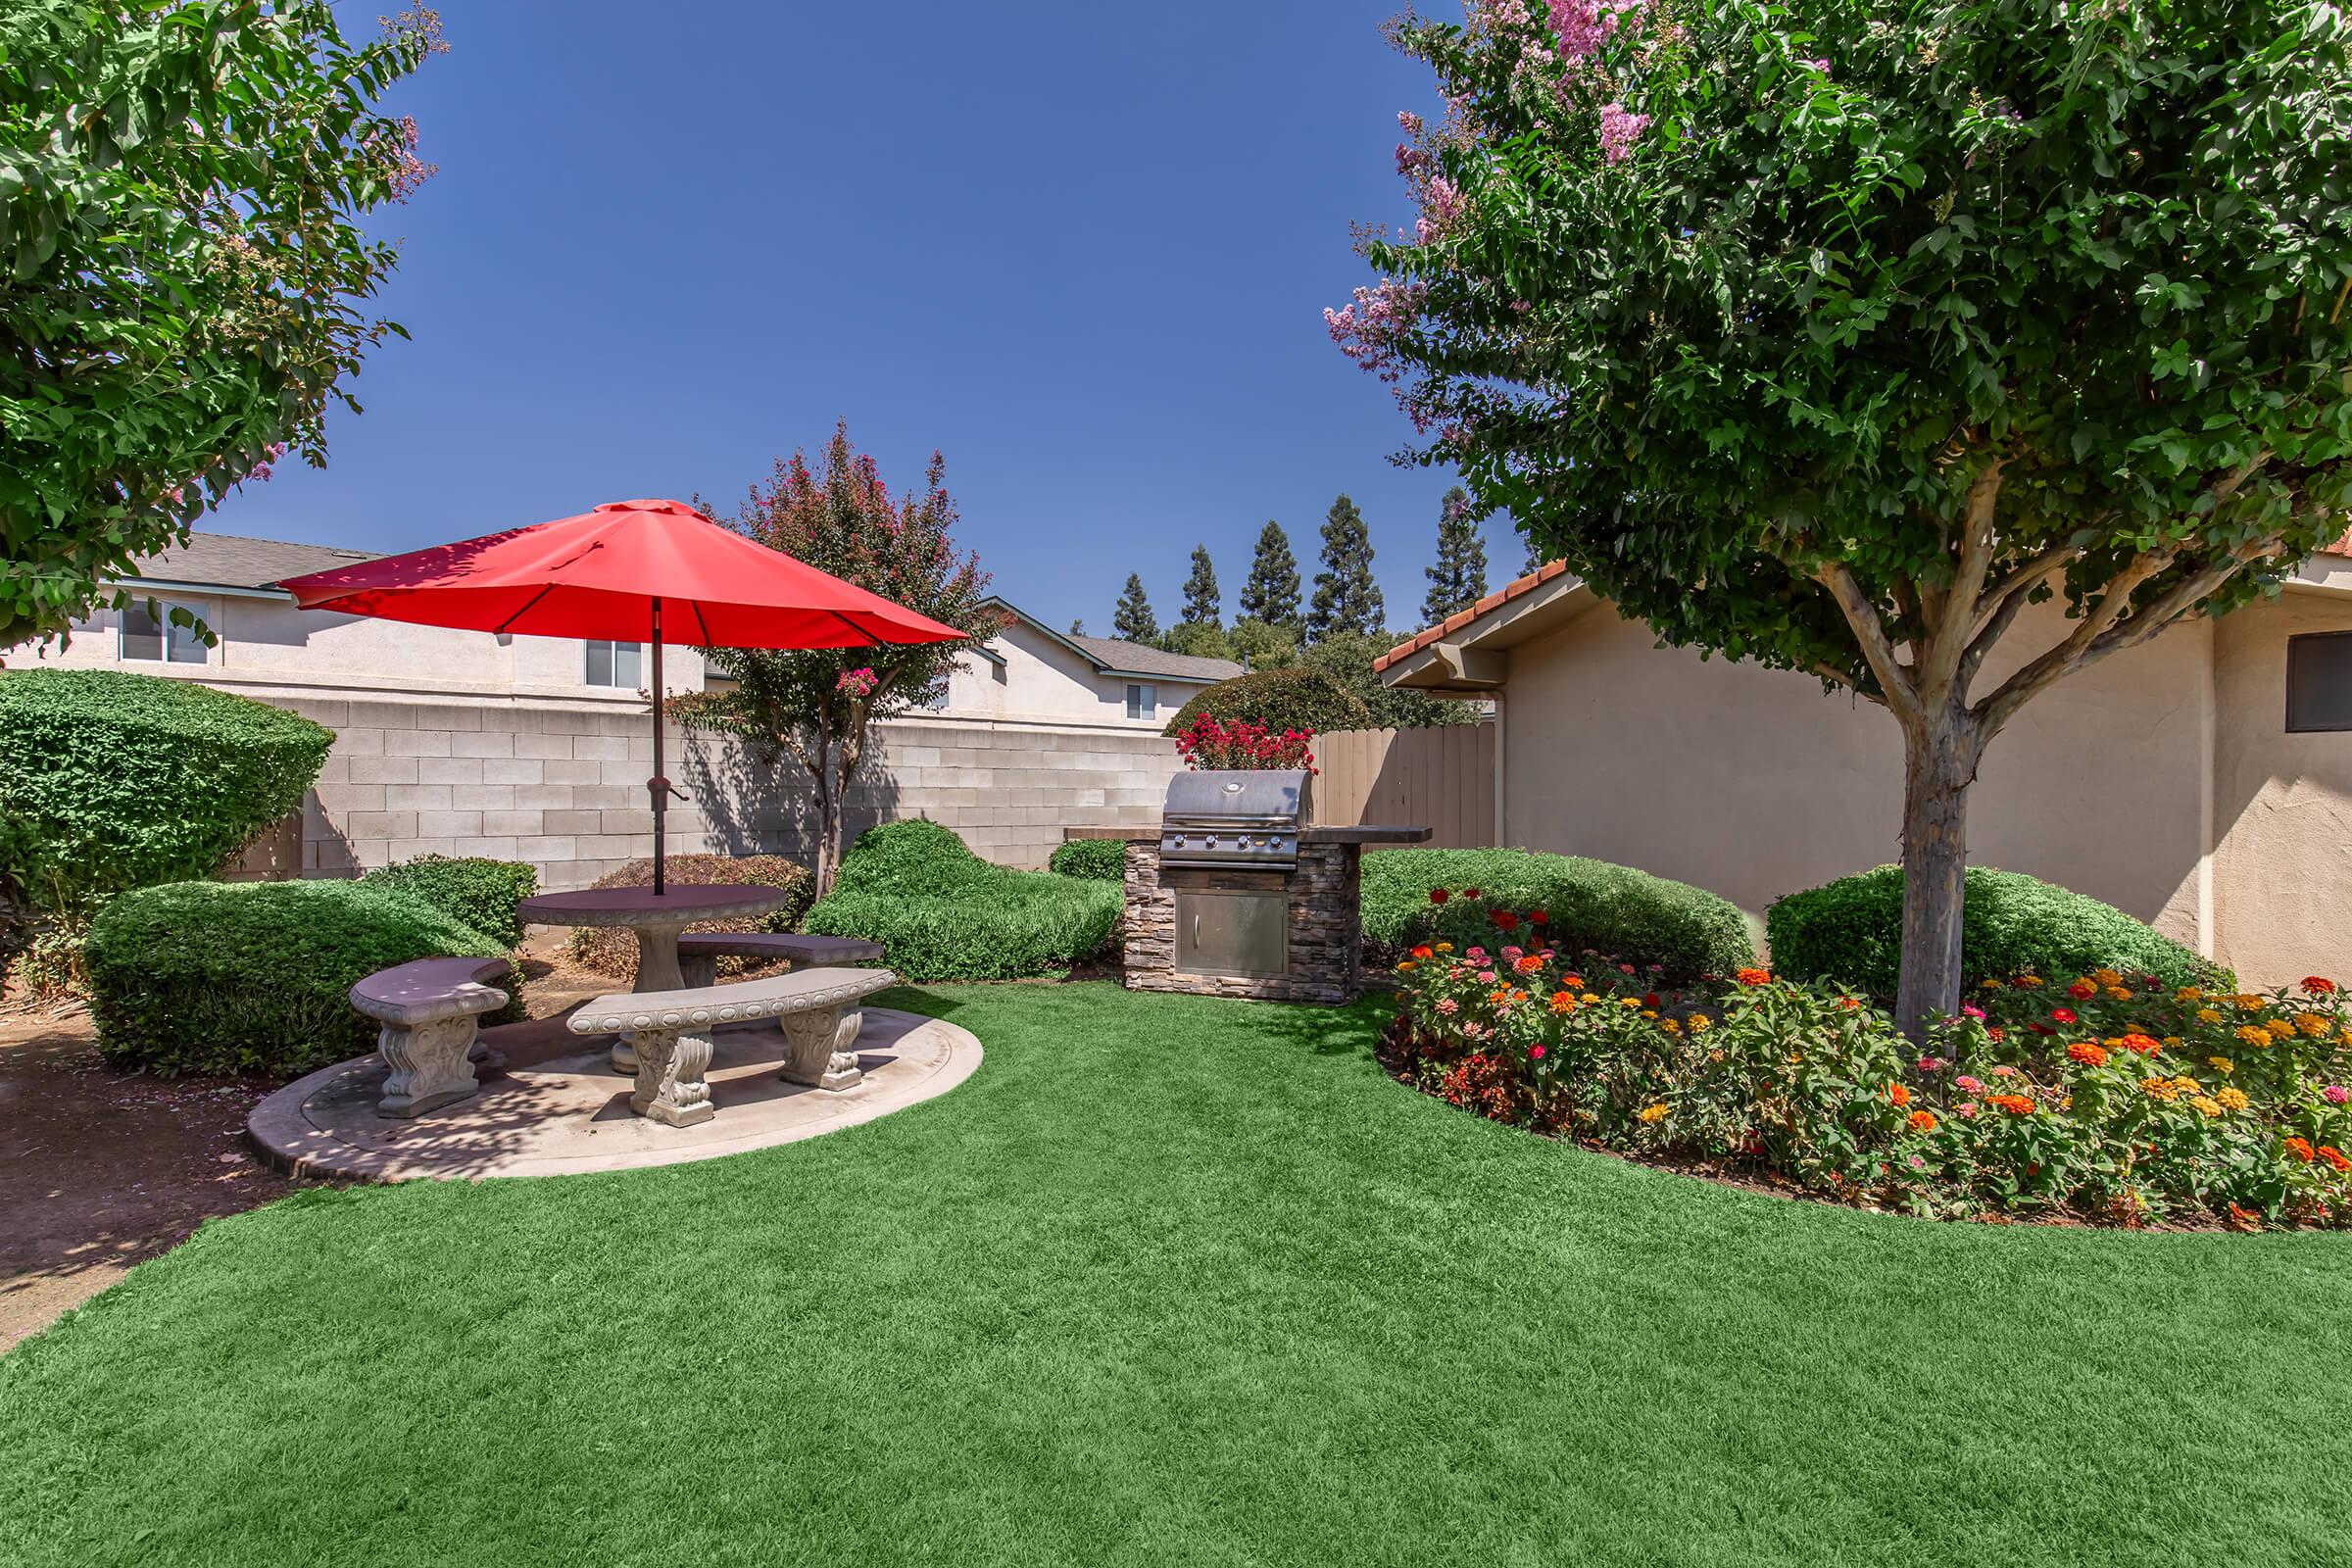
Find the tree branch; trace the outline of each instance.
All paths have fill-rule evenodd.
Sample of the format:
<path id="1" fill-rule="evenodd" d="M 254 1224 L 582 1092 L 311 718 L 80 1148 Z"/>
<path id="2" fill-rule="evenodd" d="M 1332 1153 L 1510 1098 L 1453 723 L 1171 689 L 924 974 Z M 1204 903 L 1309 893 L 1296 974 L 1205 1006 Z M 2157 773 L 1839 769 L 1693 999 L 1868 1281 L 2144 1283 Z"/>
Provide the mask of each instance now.
<path id="1" fill-rule="evenodd" d="M 2273 540 L 2241 549 L 2229 558 L 2186 576 L 2127 620 L 2116 623 L 2123 607 L 2118 604 L 2115 615 L 2105 615 L 2111 601 L 2131 597 L 2124 578 L 2120 575 L 2095 613 L 2104 617 L 2101 628 L 2085 637 L 2081 626 L 2067 641 L 2020 669 L 1973 710 L 1984 740 L 1993 736 L 2026 702 L 2058 679 L 2085 668 L 2110 655 L 2147 642 L 2252 563 L 2274 552 L 2279 541 Z M 2133 590 L 2149 573 L 2143 573 L 2129 585 Z M 2133 565 L 2151 559 L 2142 555 Z"/>
<path id="2" fill-rule="evenodd" d="M 1937 596 L 1935 615 L 1919 655 L 1920 682 L 1924 700 L 1933 706 L 1950 691 L 1974 633 L 1977 612 L 1994 557 L 1994 515 L 2007 459 L 1995 455 L 1970 484 L 1963 514 L 1961 548 L 1955 579 L 1950 590 Z"/>
<path id="3" fill-rule="evenodd" d="M 1841 563 L 1832 561 L 1820 565 L 1812 575 L 1829 591 L 1853 631 L 1865 659 L 1885 694 L 1881 701 L 1900 717 L 1915 716 L 1919 710 L 1918 693 L 1908 670 L 1899 662 L 1878 612 L 1848 568 Z"/>
<path id="4" fill-rule="evenodd" d="M 1969 646 L 1974 649 L 1993 620 L 2003 614 L 2013 599 L 2021 605 L 2032 590 L 2052 575 L 2070 565 L 2082 554 L 2077 547 L 2070 544 L 2052 547 L 2015 570 L 1980 596 L 1979 612 L 1969 636 Z M 2011 612 L 2006 620 L 2016 618 Z"/>

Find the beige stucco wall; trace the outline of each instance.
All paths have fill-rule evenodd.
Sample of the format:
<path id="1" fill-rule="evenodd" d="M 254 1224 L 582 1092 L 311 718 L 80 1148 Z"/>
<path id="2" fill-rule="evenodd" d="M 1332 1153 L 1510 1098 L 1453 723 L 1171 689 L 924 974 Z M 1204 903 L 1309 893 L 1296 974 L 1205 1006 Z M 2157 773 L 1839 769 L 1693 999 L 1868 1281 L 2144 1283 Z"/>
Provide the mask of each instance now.
<path id="1" fill-rule="evenodd" d="M 2288 983 L 2312 972 L 2344 977 L 2352 966 L 2352 732 L 2287 733 L 2284 728 L 2286 640 L 2292 634 L 2352 629 L 2352 600 L 2291 591 L 2277 602 L 2227 615 L 2216 623 L 2215 681 L 2218 699 L 2214 878 L 2219 915 L 2219 954 L 2253 984 Z"/>
<path id="2" fill-rule="evenodd" d="M 1888 714 L 1802 676 L 1657 647 L 1650 631 L 1596 603 L 1558 630 L 1510 650 L 1503 710 L 1503 842 L 1615 860 L 1712 889 L 1754 912 L 1786 893 L 1898 858 L 1902 786 L 1899 733 Z M 2194 947 L 2213 941 L 2202 891 L 2211 627 L 2190 624 L 2103 662 L 2032 703 L 1990 746 L 1970 800 L 1971 862 L 2027 871 L 2108 901 Z M 2024 616 L 2007 641 L 2007 662 L 1988 665 L 1979 690 L 2059 636 L 2060 618 L 2048 609 Z"/>
<path id="3" fill-rule="evenodd" d="M 69 644 L 12 650 L 6 656 L 9 666 L 120 667 L 158 675 L 194 677 L 227 690 L 334 690 L 393 693 L 538 697 L 584 702 L 634 700 L 634 695 L 585 684 L 585 646 L 576 640 L 473 632 L 297 610 L 289 600 L 167 591 L 159 602 L 186 606 L 200 614 L 219 639 L 202 664 L 121 660 L 117 612 L 102 609 L 76 627 Z M 674 646 L 664 649 L 664 680 L 672 690 L 699 690 L 705 677 L 700 650 Z"/>

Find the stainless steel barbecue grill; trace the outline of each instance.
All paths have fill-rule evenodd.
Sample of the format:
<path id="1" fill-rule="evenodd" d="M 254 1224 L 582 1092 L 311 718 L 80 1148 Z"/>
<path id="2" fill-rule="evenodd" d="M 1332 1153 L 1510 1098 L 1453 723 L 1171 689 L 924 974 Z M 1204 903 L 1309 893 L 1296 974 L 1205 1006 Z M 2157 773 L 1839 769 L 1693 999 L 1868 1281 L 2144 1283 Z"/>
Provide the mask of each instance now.
<path id="1" fill-rule="evenodd" d="M 1298 835 L 1309 808 L 1310 775 L 1304 770 L 1179 772 L 1172 777 L 1166 794 L 1160 839 L 1160 862 L 1163 867 L 1213 867 L 1289 871 L 1298 864 Z"/>

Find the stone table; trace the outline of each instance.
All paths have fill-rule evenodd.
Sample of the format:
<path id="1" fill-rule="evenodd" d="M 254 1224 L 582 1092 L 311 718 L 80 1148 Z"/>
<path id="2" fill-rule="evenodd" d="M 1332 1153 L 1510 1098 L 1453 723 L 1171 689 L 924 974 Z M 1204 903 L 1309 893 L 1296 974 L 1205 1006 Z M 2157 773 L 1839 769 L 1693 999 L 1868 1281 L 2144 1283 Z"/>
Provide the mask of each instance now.
<path id="1" fill-rule="evenodd" d="M 629 928 L 636 934 L 638 956 L 633 992 L 672 991 L 685 987 L 678 955 L 678 939 L 687 925 L 703 921 L 752 918 L 783 906 L 791 897 L 785 890 L 765 885 L 696 884 L 670 886 L 658 896 L 651 887 L 600 888 L 534 896 L 520 902 L 517 913 L 526 924 Z M 613 1071 L 635 1074 L 637 1062 L 633 1052 L 624 1043 L 613 1046 L 612 1056 Z"/>

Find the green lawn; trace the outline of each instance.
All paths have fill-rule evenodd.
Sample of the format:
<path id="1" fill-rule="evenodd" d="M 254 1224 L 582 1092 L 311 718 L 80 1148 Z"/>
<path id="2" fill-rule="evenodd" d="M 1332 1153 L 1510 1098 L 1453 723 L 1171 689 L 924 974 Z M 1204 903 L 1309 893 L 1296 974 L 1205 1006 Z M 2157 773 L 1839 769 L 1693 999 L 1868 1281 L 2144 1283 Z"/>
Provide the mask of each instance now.
<path id="1" fill-rule="evenodd" d="M 2352 1242 L 2341 1236 L 2147 1236 L 1928 1225 L 1749 1196 L 1554 1146 L 1453 1110 L 1384 1079 L 1367 1054 L 1379 1014 L 1142 996 L 1081 985 L 938 988 L 887 1000 L 955 1017 L 987 1044 L 982 1071 L 951 1095 L 872 1124 L 760 1154 L 608 1177 L 314 1192 L 207 1229 L 0 1363 L 0 1560 L 13 1564 L 2323 1564 L 2352 1553 L 2344 1426 L 2352 1405 Z"/>

